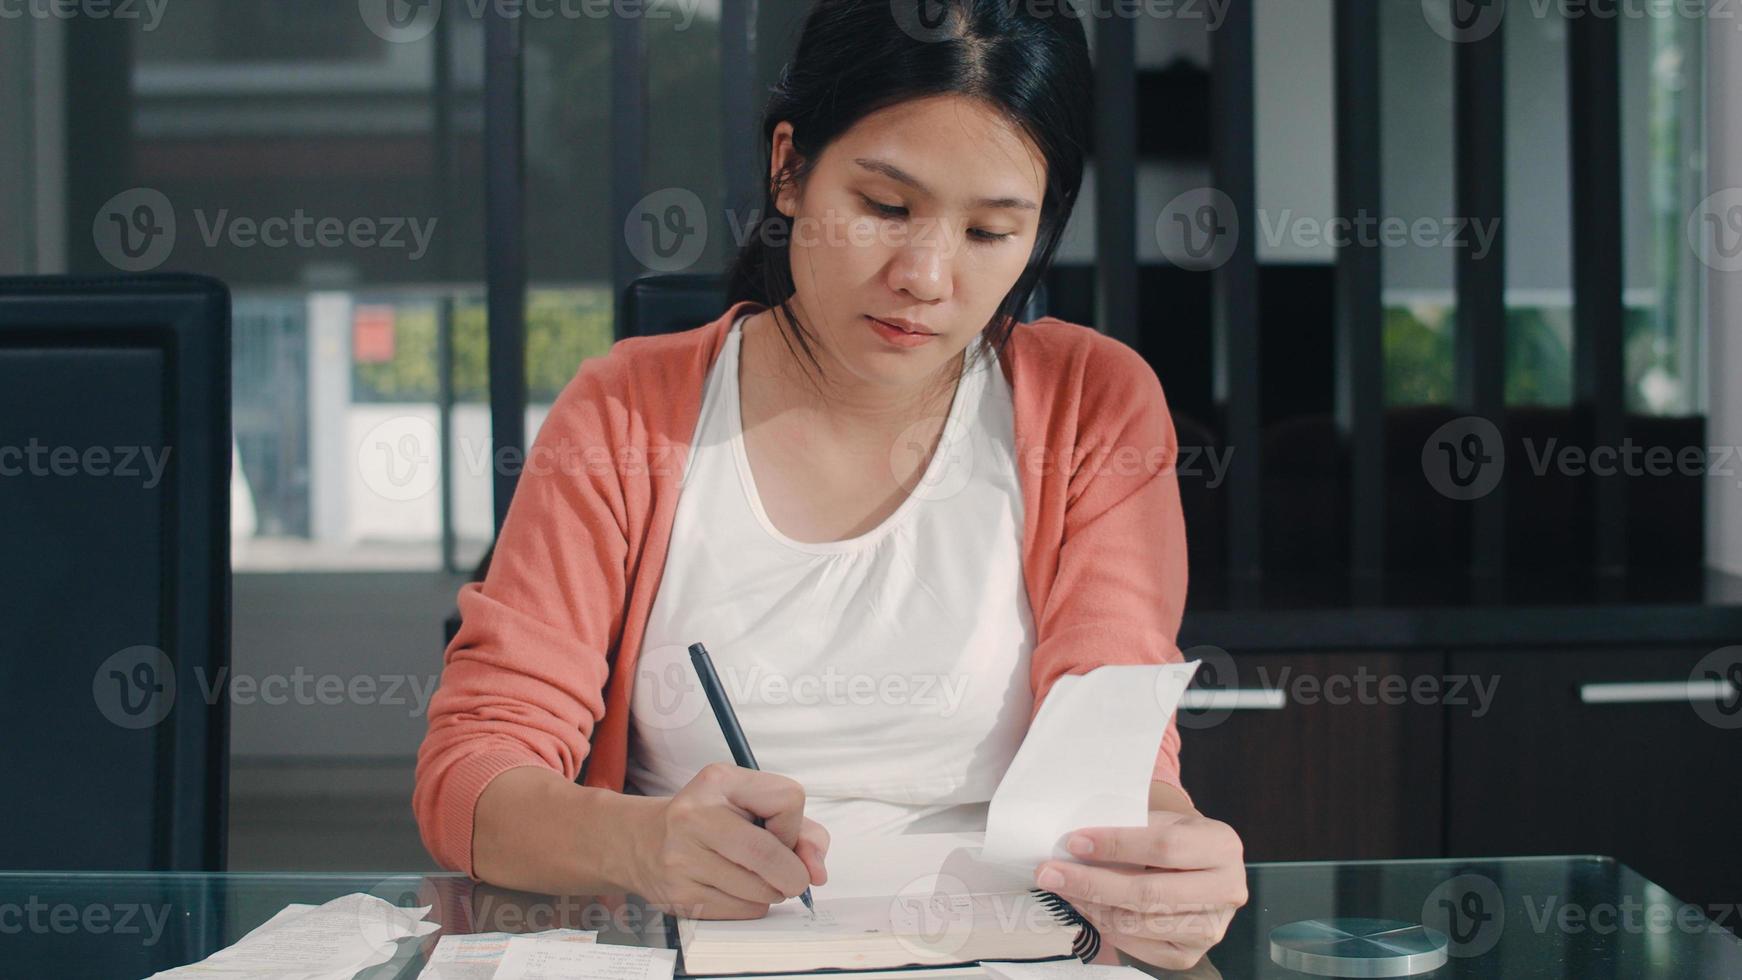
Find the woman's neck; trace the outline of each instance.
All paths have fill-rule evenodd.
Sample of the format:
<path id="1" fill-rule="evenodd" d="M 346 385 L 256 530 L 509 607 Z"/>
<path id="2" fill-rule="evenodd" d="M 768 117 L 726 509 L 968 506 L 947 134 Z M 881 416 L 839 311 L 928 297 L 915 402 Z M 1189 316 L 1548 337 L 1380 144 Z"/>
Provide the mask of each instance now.
<path id="1" fill-rule="evenodd" d="M 916 421 L 948 413 L 955 389 L 933 378 L 907 391 L 891 393 L 890 388 L 865 384 L 849 376 L 825 348 L 813 344 L 814 352 L 826 371 L 813 384 L 814 368 L 795 343 L 790 346 L 771 310 L 765 309 L 750 316 L 741 327 L 740 361 L 741 391 L 748 384 L 756 385 L 757 400 L 767 407 L 769 418 L 791 411 L 803 413 L 842 442 L 881 444 L 910 428 Z"/>

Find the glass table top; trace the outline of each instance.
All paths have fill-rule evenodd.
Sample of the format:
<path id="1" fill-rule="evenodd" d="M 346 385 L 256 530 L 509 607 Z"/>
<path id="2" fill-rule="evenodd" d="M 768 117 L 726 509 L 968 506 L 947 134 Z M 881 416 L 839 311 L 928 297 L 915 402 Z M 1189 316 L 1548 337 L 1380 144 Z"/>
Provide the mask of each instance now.
<path id="1" fill-rule="evenodd" d="M 1742 978 L 1742 948 L 1732 910 L 1689 906 L 1623 865 L 1596 856 L 1249 864 L 1249 898 L 1222 940 L 1194 970 L 1176 973 L 1138 962 L 1104 942 L 1097 962 L 1124 962 L 1161 977 L 1299 978 L 1306 975 L 1271 962 L 1271 930 L 1304 920 L 1348 917 L 1421 923 L 1449 936 L 1449 958 L 1428 977 L 1585 979 Z M 360 891 L 409 907 L 428 905 L 442 930 L 406 948 L 406 956 L 357 975 L 367 980 L 414 979 L 439 935 L 495 931 L 534 932 L 560 927 L 598 930 L 600 942 L 664 945 L 664 918 L 631 895 L 553 897 L 502 889 L 450 874 L 4 872 L 0 874 L 0 976 L 135 978 L 200 959 L 230 944 L 290 903 L 318 903 Z"/>

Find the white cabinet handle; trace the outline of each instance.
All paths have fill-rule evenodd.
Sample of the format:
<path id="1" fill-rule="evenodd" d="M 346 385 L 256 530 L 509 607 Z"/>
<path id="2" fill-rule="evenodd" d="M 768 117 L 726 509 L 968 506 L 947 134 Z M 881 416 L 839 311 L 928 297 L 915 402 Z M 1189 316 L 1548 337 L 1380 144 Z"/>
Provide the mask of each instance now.
<path id="1" fill-rule="evenodd" d="M 1594 683 L 1580 685 L 1578 689 L 1580 702 L 1587 704 L 1629 704 L 1663 702 L 1685 702 L 1715 700 L 1726 701 L 1736 696 L 1737 688 L 1727 679 L 1690 679 L 1679 681 Z"/>
<path id="2" fill-rule="evenodd" d="M 1179 708 L 1191 710 L 1276 710 L 1287 706 L 1287 693 L 1280 689 L 1254 688 L 1234 688 L 1230 689 L 1187 689 L 1182 695 Z"/>

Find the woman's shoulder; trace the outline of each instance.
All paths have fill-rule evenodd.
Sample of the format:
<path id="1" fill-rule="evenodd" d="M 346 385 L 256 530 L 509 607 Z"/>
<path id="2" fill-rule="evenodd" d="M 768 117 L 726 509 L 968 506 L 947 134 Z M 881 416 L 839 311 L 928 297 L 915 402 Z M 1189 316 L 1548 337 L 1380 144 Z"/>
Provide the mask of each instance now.
<path id="1" fill-rule="evenodd" d="M 616 339 L 604 353 L 584 359 L 577 369 L 577 377 L 584 374 L 598 382 L 631 385 L 638 383 L 656 385 L 672 380 L 686 371 L 706 371 L 705 357 L 717 346 L 717 321 L 680 331 Z"/>
<path id="2" fill-rule="evenodd" d="M 1089 326 L 1047 315 L 1015 326 L 1009 345 L 1016 360 L 1044 388 L 1056 396 L 1078 390 L 1086 396 L 1104 395 L 1114 399 L 1147 394 L 1160 395 L 1159 381 L 1152 366 L 1136 349 Z"/>
<path id="3" fill-rule="evenodd" d="M 688 403 L 697 399 L 709 363 L 718 350 L 717 322 L 677 332 L 617 339 L 605 352 L 583 359 L 550 408 L 550 417 L 586 429 L 605 429 L 597 435 L 633 436 L 638 433 L 652 437 L 666 429 L 666 424 L 699 407 Z M 631 416 L 641 420 L 639 425 L 627 425 Z"/>

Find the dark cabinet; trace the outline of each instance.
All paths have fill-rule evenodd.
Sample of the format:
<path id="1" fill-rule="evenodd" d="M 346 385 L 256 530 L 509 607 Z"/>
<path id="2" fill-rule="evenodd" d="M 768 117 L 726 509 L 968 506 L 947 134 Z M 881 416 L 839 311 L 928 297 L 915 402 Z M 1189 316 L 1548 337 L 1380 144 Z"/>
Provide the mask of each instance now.
<path id="1" fill-rule="evenodd" d="M 1436 856 L 1442 847 L 1442 713 L 1436 699 L 1419 699 L 1406 692 L 1438 680 L 1444 658 L 1435 653 L 1263 653 L 1211 656 L 1195 681 L 1194 697 L 1210 706 L 1180 712 L 1183 783 L 1202 813 L 1228 822 L 1241 834 L 1249 861 Z"/>
<path id="2" fill-rule="evenodd" d="M 1742 664 L 1715 647 L 1581 648 L 1450 651 L 1208 654 L 1187 651 L 1206 660 L 1180 718 L 1184 783 L 1200 810 L 1237 828 L 1251 861 L 1598 853 L 1628 864 L 1681 900 L 1708 907 L 1742 904 L 1742 854 L 1734 846 L 1742 805 Z"/>
<path id="3" fill-rule="evenodd" d="M 1451 653 L 1449 670 L 1499 679 L 1496 697 L 1487 713 L 1453 706 L 1446 711 L 1447 848 L 1452 855 L 1503 855 L 1539 853 L 1595 853 L 1616 857 L 1683 900 L 1698 904 L 1742 902 L 1742 852 L 1734 845 L 1742 820 L 1742 715 L 1736 702 L 1734 669 L 1710 647 L 1607 650 L 1500 650 Z"/>

